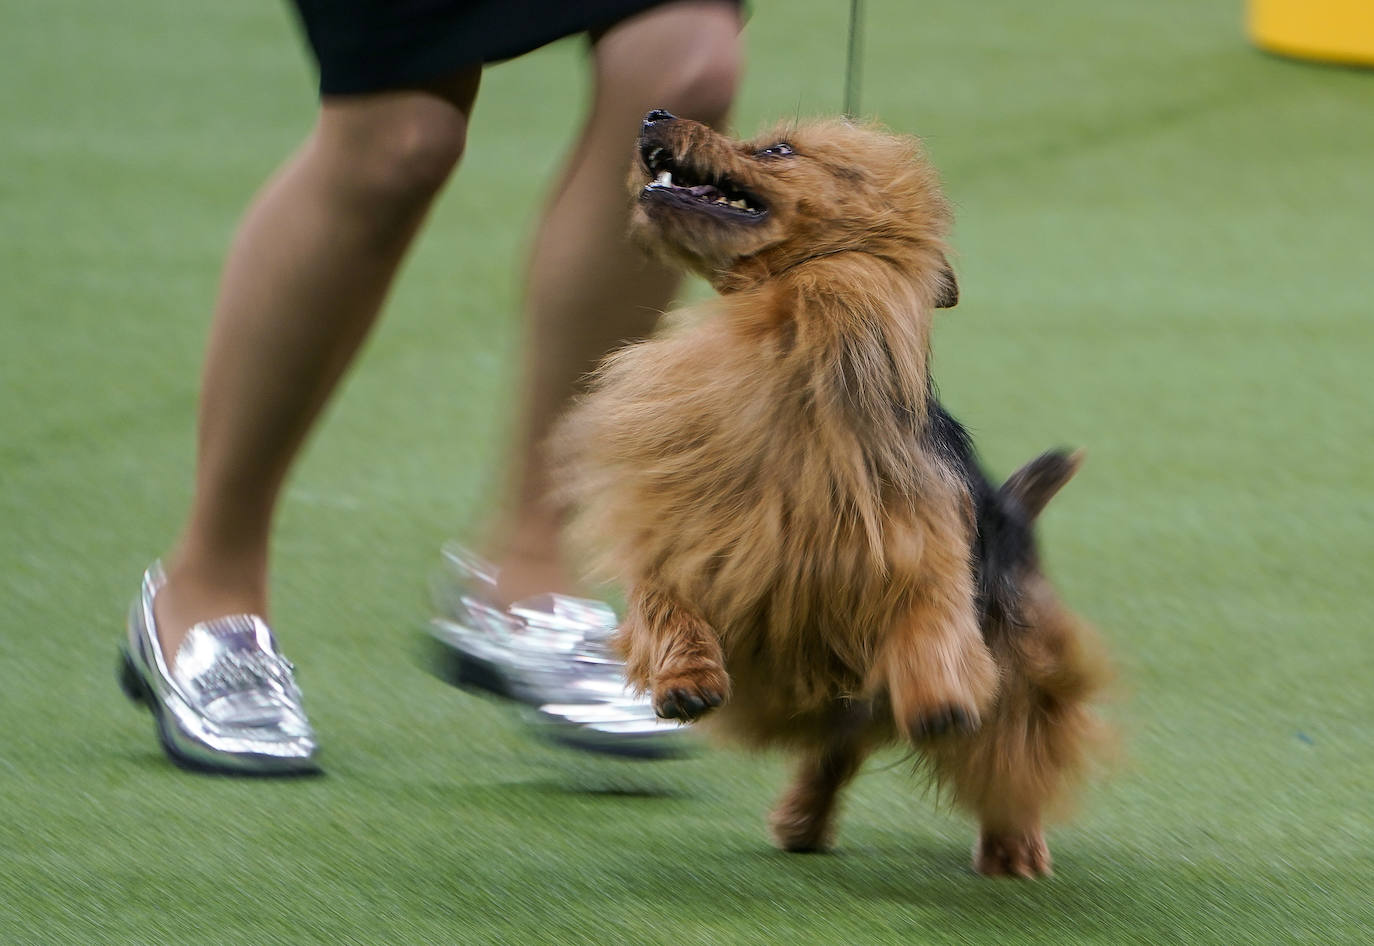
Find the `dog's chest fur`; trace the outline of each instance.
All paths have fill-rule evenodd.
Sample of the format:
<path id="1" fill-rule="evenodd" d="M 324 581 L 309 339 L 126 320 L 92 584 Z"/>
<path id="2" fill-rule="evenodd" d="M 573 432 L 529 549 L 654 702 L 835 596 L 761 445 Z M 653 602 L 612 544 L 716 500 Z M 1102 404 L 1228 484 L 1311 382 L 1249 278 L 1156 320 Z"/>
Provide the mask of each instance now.
<path id="1" fill-rule="evenodd" d="M 770 325 L 739 319 L 737 306 L 758 307 L 768 300 L 728 299 L 699 321 L 622 351 L 607 364 L 594 392 L 573 420 L 599 449 L 582 460 L 594 473 L 580 498 L 582 522 L 615 539 L 610 567 L 630 583 L 650 578 L 699 611 L 721 639 L 739 703 L 754 677 L 787 712 L 818 711 L 861 688 L 876 649 L 914 585 L 924 532 L 920 509 L 934 499 L 947 505 L 957 480 L 922 444 L 926 392 L 924 334 L 881 313 L 809 311 Z"/>

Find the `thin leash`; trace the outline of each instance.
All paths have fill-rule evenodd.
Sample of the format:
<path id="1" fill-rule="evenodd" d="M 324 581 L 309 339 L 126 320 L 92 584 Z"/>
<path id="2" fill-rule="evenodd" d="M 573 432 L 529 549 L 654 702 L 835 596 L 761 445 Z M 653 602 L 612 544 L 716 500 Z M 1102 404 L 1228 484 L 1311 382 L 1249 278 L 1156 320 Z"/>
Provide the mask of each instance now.
<path id="1" fill-rule="evenodd" d="M 856 119 L 859 107 L 863 7 L 863 0 L 851 0 L 850 9 L 848 45 L 844 93 L 844 115 L 851 119 Z"/>

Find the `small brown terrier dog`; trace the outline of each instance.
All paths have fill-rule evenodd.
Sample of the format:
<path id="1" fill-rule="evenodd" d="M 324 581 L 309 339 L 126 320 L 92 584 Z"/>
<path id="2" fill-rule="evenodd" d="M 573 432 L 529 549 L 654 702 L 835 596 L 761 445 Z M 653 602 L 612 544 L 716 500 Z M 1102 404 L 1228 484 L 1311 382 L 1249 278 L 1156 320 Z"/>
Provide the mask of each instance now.
<path id="1" fill-rule="evenodd" d="M 783 745 L 801 753 L 799 772 L 771 818 L 775 839 L 787 851 L 817 851 L 829 842 L 837 794 L 873 749 L 901 739 L 923 754 L 940 785 L 981 821 L 973 866 L 984 874 L 1036 876 L 1051 870 L 1041 820 L 1074 780 L 1098 725 L 1088 703 L 1105 673 L 1093 636 L 1060 603 L 1038 566 L 1031 528 L 1035 516 L 1078 468 L 1078 454 L 1046 453 L 995 489 L 980 472 L 968 435 L 938 404 L 928 370 L 932 312 L 958 300 L 943 241 L 952 214 L 916 141 L 838 119 L 785 128 L 749 143 L 655 109 L 645 120 L 632 178 L 634 235 L 657 253 L 705 275 L 721 298 L 680 313 L 664 332 L 609 357 L 557 435 L 556 448 L 567 465 L 574 535 L 600 552 L 602 572 L 627 584 L 628 608 L 621 635 L 630 683 L 650 693 L 660 716 L 707 722 L 753 745 Z"/>

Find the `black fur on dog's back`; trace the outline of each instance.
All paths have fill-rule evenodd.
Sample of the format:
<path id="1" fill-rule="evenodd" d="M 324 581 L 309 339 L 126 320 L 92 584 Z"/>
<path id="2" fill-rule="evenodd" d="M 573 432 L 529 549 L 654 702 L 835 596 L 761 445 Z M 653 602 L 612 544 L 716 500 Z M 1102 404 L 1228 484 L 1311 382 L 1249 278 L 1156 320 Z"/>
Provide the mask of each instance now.
<path id="1" fill-rule="evenodd" d="M 985 640 L 1027 624 L 1022 613 L 1022 587 L 1025 576 L 1039 565 L 1033 527 L 1034 519 L 1053 492 L 1071 476 L 1078 463 L 1075 456 L 1062 451 L 1047 452 L 1020 469 L 1000 489 L 994 486 L 981 467 L 969 432 L 931 395 L 928 401 L 928 421 L 924 435 L 928 446 L 951 465 L 965 482 L 973 501 L 976 532 L 972 546 L 972 560 L 978 599 L 980 624 Z"/>

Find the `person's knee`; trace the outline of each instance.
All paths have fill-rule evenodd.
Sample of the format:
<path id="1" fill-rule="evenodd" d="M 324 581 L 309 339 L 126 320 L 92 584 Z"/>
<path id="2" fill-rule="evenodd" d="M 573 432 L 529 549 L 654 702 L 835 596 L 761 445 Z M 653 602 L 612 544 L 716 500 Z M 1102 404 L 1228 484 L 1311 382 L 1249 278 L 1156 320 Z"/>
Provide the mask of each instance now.
<path id="1" fill-rule="evenodd" d="M 317 138 L 336 186 L 373 211 L 384 216 L 394 211 L 407 212 L 430 201 L 446 181 L 463 152 L 466 141 L 467 123 L 465 114 L 437 100 L 407 99 L 381 102 L 363 102 L 327 107 Z"/>
<path id="2" fill-rule="evenodd" d="M 651 108 L 664 108 L 686 118 L 717 124 L 724 121 L 733 103 L 742 72 L 742 45 L 740 41 L 738 11 L 731 3 L 670 3 L 612 30 L 599 39 L 596 46 L 598 106 L 608 114 L 641 114 Z"/>
<path id="3" fill-rule="evenodd" d="M 356 154 L 355 182 L 379 203 L 394 205 L 407 205 L 430 200 L 444 184 L 462 155 L 466 141 L 466 122 L 456 115 L 444 120 L 437 121 L 419 116 L 409 116 L 390 122 Z"/>
<path id="4" fill-rule="evenodd" d="M 677 115 L 710 124 L 719 124 L 724 122 L 734 102 L 742 71 L 741 57 L 737 43 L 713 44 L 666 66 L 653 83 L 656 96 L 650 107 L 663 107 Z"/>

